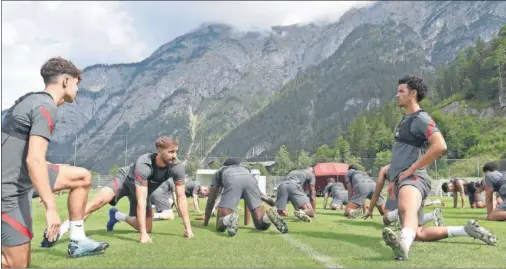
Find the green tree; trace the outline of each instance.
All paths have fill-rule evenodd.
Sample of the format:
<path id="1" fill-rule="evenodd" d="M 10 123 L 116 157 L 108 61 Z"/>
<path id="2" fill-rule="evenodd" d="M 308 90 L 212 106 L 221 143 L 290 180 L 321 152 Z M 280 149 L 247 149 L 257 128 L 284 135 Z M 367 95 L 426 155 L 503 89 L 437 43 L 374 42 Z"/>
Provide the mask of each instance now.
<path id="1" fill-rule="evenodd" d="M 301 151 L 299 155 L 298 162 L 298 167 L 301 168 L 305 168 L 313 165 L 313 160 L 306 151 Z"/>
<path id="2" fill-rule="evenodd" d="M 282 145 L 276 155 L 276 167 L 274 172 L 278 175 L 284 175 L 288 173 L 289 171 L 293 169 L 294 165 L 291 159 L 290 158 L 290 154 L 288 151 L 287 147 L 284 145 Z"/>
<path id="3" fill-rule="evenodd" d="M 315 156 L 315 160 L 318 162 L 324 162 L 328 161 L 334 157 L 334 151 L 326 144 L 324 144 L 317 149 Z"/>

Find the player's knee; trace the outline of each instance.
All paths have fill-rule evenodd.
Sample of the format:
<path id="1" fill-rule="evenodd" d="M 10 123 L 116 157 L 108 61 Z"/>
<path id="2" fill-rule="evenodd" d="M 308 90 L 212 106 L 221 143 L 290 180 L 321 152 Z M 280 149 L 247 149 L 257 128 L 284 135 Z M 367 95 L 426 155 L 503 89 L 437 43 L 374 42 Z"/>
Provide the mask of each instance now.
<path id="1" fill-rule="evenodd" d="M 419 227 L 416 232 L 415 239 L 415 240 L 420 241 L 428 241 L 428 240 L 427 236 L 423 227 Z"/>
<path id="2" fill-rule="evenodd" d="M 30 259 L 24 259 L 18 256 L 17 258 L 6 261 L 6 263 L 7 263 L 5 267 L 10 268 L 27 268 L 30 264 Z"/>
<path id="3" fill-rule="evenodd" d="M 281 216 L 287 216 L 287 211 L 285 210 L 278 210 L 278 214 Z"/>
<path id="4" fill-rule="evenodd" d="M 92 175 L 90 171 L 86 169 L 83 172 L 83 176 L 81 182 L 82 187 L 88 188 L 91 187 L 92 177 Z"/>
<path id="5" fill-rule="evenodd" d="M 306 213 L 309 217 L 314 218 L 315 216 L 314 210 L 307 210 Z"/>

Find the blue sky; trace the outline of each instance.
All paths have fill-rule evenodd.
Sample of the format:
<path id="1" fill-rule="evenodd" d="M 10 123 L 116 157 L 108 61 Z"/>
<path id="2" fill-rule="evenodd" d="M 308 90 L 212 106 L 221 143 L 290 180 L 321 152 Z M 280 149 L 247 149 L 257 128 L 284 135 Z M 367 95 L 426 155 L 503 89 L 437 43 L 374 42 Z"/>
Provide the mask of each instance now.
<path id="1" fill-rule="evenodd" d="M 255 2 L 189 2 L 185 1 L 155 2 L 80 2 L 2 2 L 2 109 L 11 106 L 17 98 L 27 92 L 42 90 L 43 85 L 39 70 L 44 61 L 53 56 L 60 56 L 70 59 L 80 68 L 99 63 L 120 63 L 140 61 L 148 56 L 160 46 L 183 34 L 196 28 L 203 23 L 214 22 L 228 23 L 240 29 L 254 29 L 265 30 L 274 25 L 283 25 L 321 21 L 336 21 L 345 11 L 354 6 L 363 6 L 373 1 L 289 2 L 269 2 L 265 1 Z"/>

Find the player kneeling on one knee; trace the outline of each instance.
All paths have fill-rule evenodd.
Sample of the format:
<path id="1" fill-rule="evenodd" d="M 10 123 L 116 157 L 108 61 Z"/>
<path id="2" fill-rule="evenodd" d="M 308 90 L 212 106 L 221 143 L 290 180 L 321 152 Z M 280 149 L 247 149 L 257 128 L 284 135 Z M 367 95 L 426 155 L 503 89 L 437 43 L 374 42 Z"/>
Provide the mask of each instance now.
<path id="1" fill-rule="evenodd" d="M 208 226 L 210 217 L 214 207 L 217 195 L 223 190 L 218 207 L 216 229 L 219 232 L 227 231 L 230 236 L 234 236 L 238 230 L 238 222 L 239 216 L 236 210 L 242 197 L 245 201 L 245 205 L 250 210 L 256 230 L 267 230 L 273 224 L 280 232 L 285 233 L 289 231 L 286 222 L 279 216 L 274 208 L 269 207 L 266 213 L 263 205 L 263 201 L 271 203 L 265 196 L 261 194 L 256 178 L 252 175 L 249 169 L 241 165 L 239 160 L 229 159 L 224 162 L 223 167 L 218 170 L 213 176 L 205 211 L 204 226 Z"/>
<path id="2" fill-rule="evenodd" d="M 314 170 L 311 166 L 305 169 L 297 169 L 292 171 L 288 174 L 283 182 L 279 185 L 277 190 L 276 205 L 279 214 L 283 216 L 287 216 L 286 207 L 289 200 L 296 210 L 295 211 L 295 216 L 300 219 L 306 222 L 311 222 L 311 218 L 315 217 L 316 213 L 315 209 L 316 201 L 315 179 Z M 310 185 L 310 195 L 313 199 L 309 199 L 304 191 L 304 187 Z"/>
<path id="3" fill-rule="evenodd" d="M 365 211 L 367 207 L 365 203 L 366 203 L 366 199 L 371 199 L 373 195 L 375 190 L 376 184 L 371 178 L 371 177 L 364 172 L 360 171 L 358 167 L 354 165 L 350 165 L 348 171 L 346 175 L 346 182 L 348 191 L 349 201 L 345 211 L 344 215 L 351 218 L 355 218 L 361 213 L 366 213 Z M 376 206 L 382 216 L 384 213 L 384 200 L 382 196 L 379 196 L 373 205 L 371 200 L 370 211 Z M 358 210 L 359 207 L 362 207 L 362 211 Z M 381 183 L 381 187 L 383 187 L 383 183 Z"/>
<path id="4" fill-rule="evenodd" d="M 90 188 L 91 178 L 90 172 L 82 168 L 48 164 L 46 160 L 46 152 L 55 127 L 58 121 L 57 114 L 57 107 L 62 105 L 66 102 L 71 103 L 75 100 L 78 90 L 78 85 L 81 79 L 81 71 L 72 62 L 56 56 L 44 63 L 40 71 L 45 85 L 44 91 L 38 92 L 31 92 L 19 98 L 7 112 L 2 122 L 2 151 L 7 157 L 2 156 L 1 172 L 2 182 L 2 222 L 1 226 L 2 240 L 2 267 L 24 268 L 30 266 L 31 254 L 31 241 L 33 237 L 32 206 L 32 190 L 36 191 L 44 204 L 46 221 L 48 225 L 45 235 L 53 242 L 58 238 L 58 231 L 61 223 L 57 209 L 54 193 L 63 190 L 69 190 L 68 211 L 71 222 L 71 236 L 68 248 L 68 255 L 73 258 L 100 253 L 108 247 L 107 243 L 94 241 L 85 236 L 83 224 L 84 212 L 83 208 Z"/>

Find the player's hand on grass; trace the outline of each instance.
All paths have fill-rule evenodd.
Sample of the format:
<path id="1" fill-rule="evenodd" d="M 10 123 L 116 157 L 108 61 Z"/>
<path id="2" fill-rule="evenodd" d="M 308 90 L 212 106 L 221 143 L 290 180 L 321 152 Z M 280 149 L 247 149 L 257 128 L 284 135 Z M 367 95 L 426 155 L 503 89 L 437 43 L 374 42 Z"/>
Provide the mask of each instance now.
<path id="1" fill-rule="evenodd" d="M 141 233 L 140 238 L 140 242 L 141 244 L 152 243 L 152 239 L 150 237 L 147 233 Z"/>
<path id="2" fill-rule="evenodd" d="M 364 220 L 370 217 L 372 220 L 373 218 L 373 212 L 369 211 L 368 211 L 364 214 L 363 218 Z"/>
<path id="3" fill-rule="evenodd" d="M 184 237 L 190 238 L 194 238 L 195 237 L 192 231 L 190 229 L 189 231 L 185 230 L 184 235 Z"/>
<path id="4" fill-rule="evenodd" d="M 56 209 L 47 209 L 46 212 L 47 235 L 48 241 L 52 242 L 56 241 L 58 237 L 59 231 L 61 224 L 61 220 Z"/>

